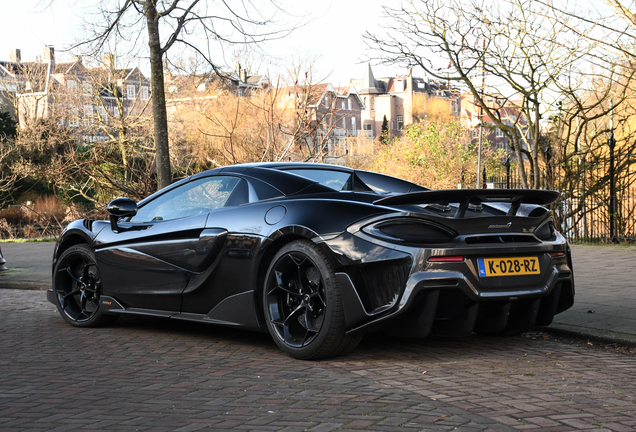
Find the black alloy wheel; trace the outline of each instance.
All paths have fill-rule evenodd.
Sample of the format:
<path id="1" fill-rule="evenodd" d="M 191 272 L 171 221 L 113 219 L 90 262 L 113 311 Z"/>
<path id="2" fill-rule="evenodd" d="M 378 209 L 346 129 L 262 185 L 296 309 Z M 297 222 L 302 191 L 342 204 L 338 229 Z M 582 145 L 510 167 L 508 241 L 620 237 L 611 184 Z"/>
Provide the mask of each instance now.
<path id="1" fill-rule="evenodd" d="M 327 259 L 310 241 L 298 240 L 285 245 L 276 255 L 270 265 L 266 279 L 263 301 L 265 315 L 269 331 L 278 346 L 291 357 L 302 359 L 315 359 L 339 355 L 354 349 L 362 336 L 345 336 L 344 311 L 333 271 Z"/>
<path id="2" fill-rule="evenodd" d="M 56 263 L 53 278 L 53 290 L 56 296 L 58 310 L 63 318 L 71 325 L 79 327 L 92 327 L 106 324 L 114 321 L 118 316 L 102 314 L 100 308 L 101 282 L 94 254 L 90 247 L 82 244 L 73 246 L 60 255 Z"/>

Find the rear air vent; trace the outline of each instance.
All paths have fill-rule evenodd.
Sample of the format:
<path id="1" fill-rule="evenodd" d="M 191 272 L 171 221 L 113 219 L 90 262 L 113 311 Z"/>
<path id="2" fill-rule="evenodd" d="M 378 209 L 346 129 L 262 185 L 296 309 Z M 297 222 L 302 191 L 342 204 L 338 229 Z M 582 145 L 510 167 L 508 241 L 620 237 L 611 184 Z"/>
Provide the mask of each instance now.
<path id="1" fill-rule="evenodd" d="M 470 236 L 465 238 L 465 242 L 468 244 L 497 244 L 520 243 L 538 243 L 538 240 L 532 235 L 490 235 L 486 236 Z"/>

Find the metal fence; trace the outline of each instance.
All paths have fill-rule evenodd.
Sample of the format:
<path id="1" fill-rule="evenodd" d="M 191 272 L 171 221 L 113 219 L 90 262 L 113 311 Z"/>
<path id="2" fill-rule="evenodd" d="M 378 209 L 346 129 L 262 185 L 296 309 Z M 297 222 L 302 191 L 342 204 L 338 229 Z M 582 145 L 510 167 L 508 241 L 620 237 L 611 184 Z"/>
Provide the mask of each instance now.
<path id="1" fill-rule="evenodd" d="M 561 231 L 569 240 L 595 242 L 623 242 L 636 241 L 636 155 L 632 154 L 615 155 L 613 161 L 608 158 L 588 158 L 582 157 L 573 163 L 565 165 L 551 166 L 546 175 L 542 175 L 539 182 L 541 188 L 561 191 L 561 199 L 553 205 L 555 220 Z M 495 188 L 521 188 L 520 176 L 508 173 L 507 175 L 486 177 L 486 182 Z M 532 180 L 528 179 L 530 185 Z"/>

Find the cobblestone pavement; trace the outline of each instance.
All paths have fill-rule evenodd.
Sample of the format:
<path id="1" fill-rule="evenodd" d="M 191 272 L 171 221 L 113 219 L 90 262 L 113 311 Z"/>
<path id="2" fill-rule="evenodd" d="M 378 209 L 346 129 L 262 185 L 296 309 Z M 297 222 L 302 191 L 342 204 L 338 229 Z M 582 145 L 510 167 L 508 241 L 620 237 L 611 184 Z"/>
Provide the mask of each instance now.
<path id="1" fill-rule="evenodd" d="M 544 431 L 591 430 L 636 431 L 636 358 L 599 350 L 582 343 L 580 347 L 543 339 L 474 337 L 407 342 L 367 334 L 361 346 L 349 357 L 317 362 L 296 361 L 282 354 L 267 335 L 196 324 L 150 319 L 122 319 L 108 328 L 78 329 L 65 324 L 41 291 L 0 290 L 0 431 L 194 431 L 198 430 L 313 431 L 350 430 L 502 431 L 531 429 Z"/>

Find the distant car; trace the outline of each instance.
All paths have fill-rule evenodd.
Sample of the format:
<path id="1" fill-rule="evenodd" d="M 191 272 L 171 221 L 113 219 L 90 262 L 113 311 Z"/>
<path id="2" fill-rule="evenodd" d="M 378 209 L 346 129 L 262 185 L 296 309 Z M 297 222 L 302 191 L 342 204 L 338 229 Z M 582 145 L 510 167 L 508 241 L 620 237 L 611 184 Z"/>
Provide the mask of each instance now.
<path id="1" fill-rule="evenodd" d="M 80 220 L 70 224 L 58 240 L 53 259 L 53 287 L 47 296 L 67 322 L 78 327 L 103 325 L 123 315 L 157 316 L 267 332 L 284 352 L 298 359 L 314 359 L 340 355 L 354 349 L 364 333 L 379 330 L 402 337 L 423 338 L 433 332 L 444 335 L 491 334 L 518 334 L 533 326 L 550 324 L 554 315 L 571 307 L 574 299 L 574 282 L 568 243 L 555 229 L 550 211 L 543 207 L 558 198 L 557 192 L 537 190 L 433 190 L 394 177 L 331 165 L 293 163 L 233 165 L 201 173 L 180 181 L 137 203 L 124 197 L 109 203 L 110 221 Z"/>
<path id="2" fill-rule="evenodd" d="M 0 247 L 0 271 L 8 270 L 7 269 L 6 265 L 6 261 L 4 258 L 2 254 L 2 251 Z"/>

